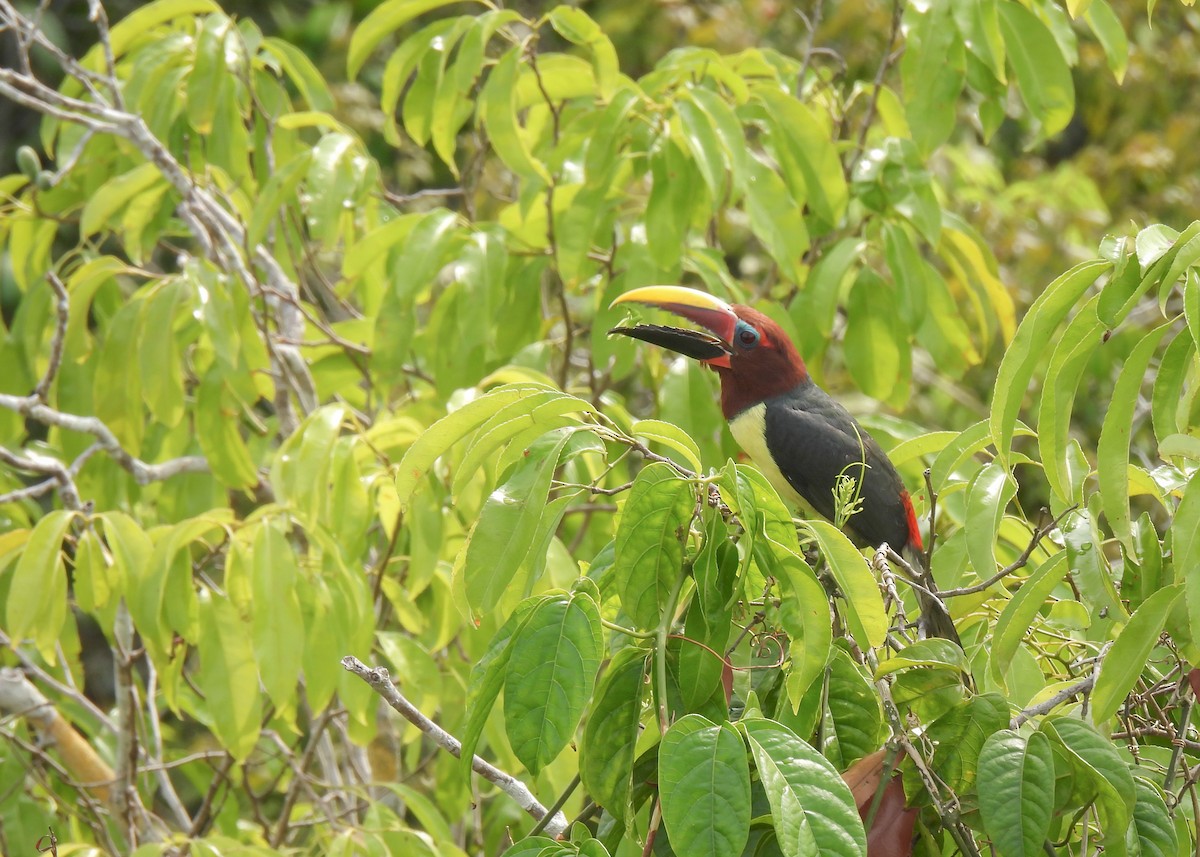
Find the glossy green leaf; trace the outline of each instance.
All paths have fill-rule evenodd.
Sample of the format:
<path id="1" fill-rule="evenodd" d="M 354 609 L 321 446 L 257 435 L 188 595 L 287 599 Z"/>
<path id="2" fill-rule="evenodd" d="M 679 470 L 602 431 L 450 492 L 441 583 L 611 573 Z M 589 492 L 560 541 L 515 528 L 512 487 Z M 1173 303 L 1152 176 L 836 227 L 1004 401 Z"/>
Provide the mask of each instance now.
<path id="1" fill-rule="evenodd" d="M 1094 724 L 1101 725 L 1118 711 L 1142 674 L 1152 651 L 1157 644 L 1166 619 L 1183 592 L 1182 587 L 1175 585 L 1160 589 L 1140 605 L 1116 636 L 1112 646 L 1102 662 L 1090 699 L 1090 713 Z"/>
<path id="2" fill-rule="evenodd" d="M 838 767 L 844 769 L 855 761 L 872 753 L 880 746 L 883 715 L 876 690 L 869 678 L 841 647 L 833 647 L 833 657 L 829 660 L 827 728 L 831 737 L 830 744 L 823 748 L 824 754 Z"/>
<path id="3" fill-rule="evenodd" d="M 1016 494 L 1017 486 L 1010 473 L 999 461 L 993 461 L 978 472 L 968 487 L 965 529 L 968 555 L 977 575 L 984 580 L 995 574 L 996 570 L 995 550 L 997 537 L 1006 508 Z"/>
<path id="4" fill-rule="evenodd" d="M 1038 417 L 1038 444 L 1048 483 L 1056 496 L 1065 504 L 1080 502 L 1082 498 L 1072 496 L 1068 461 L 1071 418 L 1075 399 L 1082 376 L 1095 351 L 1102 343 L 1105 329 L 1096 312 L 1098 297 L 1093 297 L 1082 306 L 1055 341 L 1044 380 Z"/>
<path id="5" fill-rule="evenodd" d="M 689 466 L 698 474 L 703 472 L 699 449 L 692 437 L 678 427 L 665 421 L 648 419 L 636 421 L 631 427 L 630 433 L 635 436 L 659 443 L 681 454 Z"/>
<path id="6" fill-rule="evenodd" d="M 1145 857 L 1172 857 L 1180 853 L 1180 843 L 1168 808 L 1162 792 L 1157 784 L 1142 776 L 1135 776 L 1133 781 L 1136 794 L 1136 801 L 1133 812 L 1133 822 L 1125 841 L 1130 852 Z"/>
<path id="7" fill-rule="evenodd" d="M 521 602 L 493 637 L 483 655 L 472 667 L 470 672 L 465 705 L 466 722 L 461 734 L 460 768 L 464 771 L 469 770 L 478 743 L 493 707 L 503 686 L 515 638 L 544 598 L 530 598 Z"/>
<path id="8" fill-rule="evenodd" d="M 591 798 L 617 818 L 623 817 L 629 801 L 645 684 L 647 650 L 630 647 L 617 652 L 607 667 L 596 689 L 595 700 L 588 715 L 580 746 L 579 773 L 584 786 Z"/>
<path id="9" fill-rule="evenodd" d="M 799 278 L 803 257 L 809 246 L 809 236 L 800 208 L 780 178 L 771 170 L 755 159 L 750 160 L 745 207 L 753 230 L 789 280 Z"/>
<path id="10" fill-rule="evenodd" d="M 844 598 L 841 608 L 852 635 L 861 649 L 877 648 L 884 644 L 889 623 L 877 582 L 870 566 L 861 553 L 843 532 L 829 522 L 818 520 L 807 520 L 802 527 L 813 537 L 826 560 Z"/>
<path id="11" fill-rule="evenodd" d="M 1020 408 L 1036 366 L 1043 356 L 1046 343 L 1052 341 L 1060 324 L 1086 290 L 1112 264 L 1102 259 L 1077 265 L 1046 287 L 1027 312 L 1005 354 L 997 376 L 990 420 L 991 434 L 1002 461 L 1008 458 Z"/>
<path id="12" fill-rule="evenodd" d="M 694 713 L 674 723 L 664 736 L 659 748 L 658 779 L 663 818 L 674 852 L 682 857 L 723 857 L 741 852 L 748 838 L 751 815 L 750 781 L 745 746 L 735 730 L 727 724 L 717 725 Z"/>
<path id="13" fill-rule="evenodd" d="M 1175 581 L 1184 583 L 1188 617 L 1193 628 L 1200 628 L 1200 473 L 1193 475 L 1187 485 L 1173 518 L 1170 533 L 1172 560 Z"/>
<path id="14" fill-rule="evenodd" d="M 1064 550 L 1045 560 L 1022 585 L 1005 605 L 991 635 L 991 643 L 989 649 L 989 662 L 992 679 L 1001 686 L 1019 647 L 1029 633 L 1038 614 L 1052 592 L 1060 583 L 1069 570 L 1068 555 Z"/>
<path id="15" fill-rule="evenodd" d="M 932 767 L 938 777 L 957 793 L 970 792 L 976 787 L 981 752 L 988 739 L 1007 728 L 1010 716 L 1009 705 L 1004 697 L 996 693 L 977 695 L 962 702 L 930 724 L 926 733 L 936 747 Z"/>
<path id="16" fill-rule="evenodd" d="M 1054 804 L 1054 760 L 1052 747 L 1044 735 L 1037 732 L 1025 735 L 1012 730 L 1004 730 L 991 735 L 985 742 L 979 757 L 979 780 L 988 784 L 988 788 L 979 790 L 979 803 L 985 829 L 1002 857 L 1031 857 L 1044 853 L 1043 846 L 1049 834 Z"/>
<path id="17" fill-rule="evenodd" d="M 1101 612 L 1113 620 L 1122 620 L 1129 615 L 1120 601 L 1113 583 L 1112 568 L 1102 549 L 1102 541 L 1093 512 L 1086 510 L 1080 510 L 1069 514 L 1060 526 L 1078 591 L 1082 595 L 1085 606 L 1096 612 Z"/>
<path id="18" fill-rule="evenodd" d="M 1101 431 L 1097 449 L 1097 467 L 1101 497 L 1108 523 L 1115 536 L 1131 549 L 1131 540 L 1129 501 L 1129 466 L 1133 413 L 1150 362 L 1165 334 L 1171 329 L 1173 322 L 1167 322 L 1145 334 L 1126 359 L 1112 391 L 1112 396 Z"/>
<path id="19" fill-rule="evenodd" d="M 355 29 L 347 53 L 347 67 L 349 78 L 353 80 L 376 47 L 386 38 L 407 23 L 422 14 L 449 4 L 453 0 L 387 0 L 374 8 Z"/>
<path id="20" fill-rule="evenodd" d="M 624 507 L 615 542 L 615 576 L 622 607 L 639 627 L 655 627 L 660 620 L 659 612 L 667 602 L 670 591 L 682 573 L 683 544 L 695 502 L 694 491 L 690 482 L 680 477 L 669 465 L 655 461 L 639 471 Z"/>
<path id="21" fill-rule="evenodd" d="M 913 667 L 941 667 L 963 672 L 968 672 L 968 665 L 962 649 L 948 640 L 937 638 L 929 638 L 906 646 L 880 663 L 875 672 L 876 679 L 903 669 Z"/>
<path id="22" fill-rule="evenodd" d="M 766 792 L 777 837 L 784 855 L 866 855 L 866 838 L 853 796 L 836 769 L 827 759 L 781 724 L 768 720 L 754 718 L 740 721 L 739 726 L 746 736 L 759 778 Z"/>
<path id="23" fill-rule="evenodd" d="M 438 458 L 502 408 L 548 389 L 542 385 L 527 383 L 518 383 L 501 386 L 470 402 L 439 420 L 429 427 L 406 452 L 397 470 L 396 489 L 402 511 L 407 506 L 409 499 L 419 483 Z"/>
<path id="24" fill-rule="evenodd" d="M 824 670 L 830 656 L 833 638 L 832 621 L 825 591 L 812 570 L 799 553 L 766 537 L 764 526 L 764 537 L 755 539 L 753 553 L 755 561 L 765 573 L 770 573 L 778 582 L 780 593 L 779 621 L 790 640 L 790 659 L 786 687 L 793 709 L 799 706 L 805 693 Z"/>
<path id="25" fill-rule="evenodd" d="M 506 670 L 504 708 L 506 731 L 514 753 L 530 772 L 535 775 L 555 758 L 572 740 L 594 686 L 604 649 L 598 606 L 589 594 L 563 594 L 540 603 L 516 633 Z"/>
<path id="26" fill-rule="evenodd" d="M 463 576 L 468 603 L 476 614 L 494 610 L 501 598 L 512 586 L 528 554 L 544 512 L 552 480 L 562 452 L 571 436 L 569 429 L 560 429 L 548 434 L 532 446 L 523 464 L 489 496 L 466 543 Z M 518 583 L 518 591 L 524 591 L 529 583 L 525 580 Z"/>
<path id="27" fill-rule="evenodd" d="M 550 389 L 534 393 L 518 402 L 506 406 L 486 420 L 478 429 L 454 475 L 451 491 L 454 496 L 459 495 L 476 472 L 497 450 L 511 442 L 517 442 L 530 434 L 539 435 L 538 427 L 544 432 L 557 427 L 559 417 L 572 413 L 595 412 L 595 408 L 585 400 Z"/>
<path id="28" fill-rule="evenodd" d="M 1061 131 L 1071 119 L 1075 108 L 1075 92 L 1070 70 L 1050 30 L 1030 11 L 1020 4 L 1003 3 L 998 6 L 1000 24 L 1009 61 L 1012 67 L 1022 99 L 1041 128 L 1041 134 L 1047 138 Z"/>
<path id="29" fill-rule="evenodd" d="M 1077 788 L 1084 786 L 1095 794 L 1106 853 L 1124 854 L 1124 843 L 1136 799 L 1133 777 L 1115 745 L 1082 720 L 1056 715 L 1043 721 L 1041 730 L 1062 748 L 1077 780 Z"/>
<path id="30" fill-rule="evenodd" d="M 728 163 L 715 129 L 707 116 L 693 100 L 681 98 L 675 102 L 675 109 L 683 127 L 683 137 L 688 145 L 694 162 L 708 187 L 711 200 L 720 201 L 726 196 L 727 185 Z"/>

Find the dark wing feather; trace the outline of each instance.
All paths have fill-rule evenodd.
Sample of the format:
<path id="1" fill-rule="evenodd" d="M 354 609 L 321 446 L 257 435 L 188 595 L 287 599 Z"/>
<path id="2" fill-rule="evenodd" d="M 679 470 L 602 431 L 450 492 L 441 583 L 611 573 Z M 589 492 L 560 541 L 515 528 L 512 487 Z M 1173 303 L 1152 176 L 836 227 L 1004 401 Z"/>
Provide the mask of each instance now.
<path id="1" fill-rule="evenodd" d="M 766 402 L 765 425 L 767 446 L 784 475 L 798 494 L 818 512 L 830 520 L 834 517 L 834 487 L 839 474 L 844 472 L 859 481 L 862 509 L 847 522 L 850 534 L 862 544 L 875 547 L 886 541 L 899 552 L 909 540 L 908 511 L 903 499 L 905 488 L 893 465 L 878 444 L 843 407 L 813 383 L 809 382 Z"/>

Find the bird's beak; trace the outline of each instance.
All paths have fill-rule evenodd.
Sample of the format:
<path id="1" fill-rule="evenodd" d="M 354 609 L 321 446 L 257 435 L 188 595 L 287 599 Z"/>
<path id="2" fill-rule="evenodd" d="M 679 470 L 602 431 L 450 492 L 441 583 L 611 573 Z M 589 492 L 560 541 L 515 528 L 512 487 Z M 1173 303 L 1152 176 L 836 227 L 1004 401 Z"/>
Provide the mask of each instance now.
<path id="1" fill-rule="evenodd" d="M 640 325 L 614 328 L 608 332 L 626 335 L 676 352 L 712 365 L 728 368 L 733 335 L 739 318 L 732 306 L 722 300 L 699 290 L 677 286 L 662 285 L 637 288 L 614 299 L 612 306 L 623 303 L 637 303 L 667 310 L 707 329 L 712 335 L 700 331 L 656 325 Z"/>

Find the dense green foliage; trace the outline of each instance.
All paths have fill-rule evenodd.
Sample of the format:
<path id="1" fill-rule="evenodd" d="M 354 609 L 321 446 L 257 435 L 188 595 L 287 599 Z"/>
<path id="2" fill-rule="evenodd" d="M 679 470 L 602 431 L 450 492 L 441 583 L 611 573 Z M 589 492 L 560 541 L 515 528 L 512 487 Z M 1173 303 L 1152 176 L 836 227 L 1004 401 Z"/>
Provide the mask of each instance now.
<path id="1" fill-rule="evenodd" d="M 119 853 L 501 854 L 623 855 L 866 854 L 868 839 L 845 771 L 872 758 L 900 775 L 921 853 L 1189 854 L 1195 845 L 1199 747 L 1188 675 L 1200 659 L 1200 234 L 1193 174 L 1168 195 L 1148 170 L 1138 193 L 1094 184 L 1084 163 L 1031 167 L 1024 148 L 1052 154 L 1131 71 L 1150 74 L 1127 34 L 1147 41 L 1146 13 L 1197 23 L 1190 8 L 1115 9 L 1105 0 L 864 3 L 867 38 L 820 1 L 802 15 L 748 3 L 780 29 L 761 33 L 720 3 L 671 50 L 660 18 L 623 26 L 624 2 L 578 7 L 393 0 L 328 18 L 329 36 L 225 12 L 212 0 L 158 0 L 109 25 L 101 12 L 79 59 L 55 46 L 53 28 L 0 3 L 22 61 L 0 70 L 0 96 L 40 116 L 38 133 L 0 182 L 0 619 L 4 689 L 36 687 L 50 707 L 4 709 L 0 738 L 0 847 L 21 854 L 51 827 L 59 840 Z M 716 378 L 690 363 L 606 333 L 627 318 L 610 301 L 635 286 L 680 281 L 762 309 L 793 335 L 814 376 L 863 419 L 907 479 L 963 646 L 916 638 L 916 601 L 900 564 L 862 553 L 831 523 L 796 522 L 762 475 L 740 459 L 715 402 Z M 404 700 L 540 799 L 532 811 L 382 704 L 380 675 L 343 669 L 343 655 L 388 668 Z M 96 749 L 44 743 L 52 711 Z M 1137 225 L 1094 223 L 1101 200 Z M 315 63 L 301 46 L 308 37 L 339 60 Z M 1076 91 L 1106 93 L 1076 109 Z"/>

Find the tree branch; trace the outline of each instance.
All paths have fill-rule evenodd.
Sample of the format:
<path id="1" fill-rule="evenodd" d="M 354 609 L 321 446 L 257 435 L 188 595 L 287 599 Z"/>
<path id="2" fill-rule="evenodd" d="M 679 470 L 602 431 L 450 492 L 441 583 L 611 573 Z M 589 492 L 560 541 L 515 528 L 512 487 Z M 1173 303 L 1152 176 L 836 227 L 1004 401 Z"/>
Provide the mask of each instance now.
<path id="1" fill-rule="evenodd" d="M 353 656 L 345 656 L 341 662 L 343 667 L 363 680 L 395 710 L 443 749 L 456 757 L 461 757 L 461 742 L 427 717 L 401 694 L 392 681 L 386 667 L 370 668 Z M 539 802 L 528 787 L 524 783 L 476 755 L 472 759 L 472 769 L 507 794 L 524 810 L 537 821 L 548 815 L 549 810 Z M 567 831 L 567 819 L 559 812 L 545 826 L 546 832 L 555 838 Z"/>

